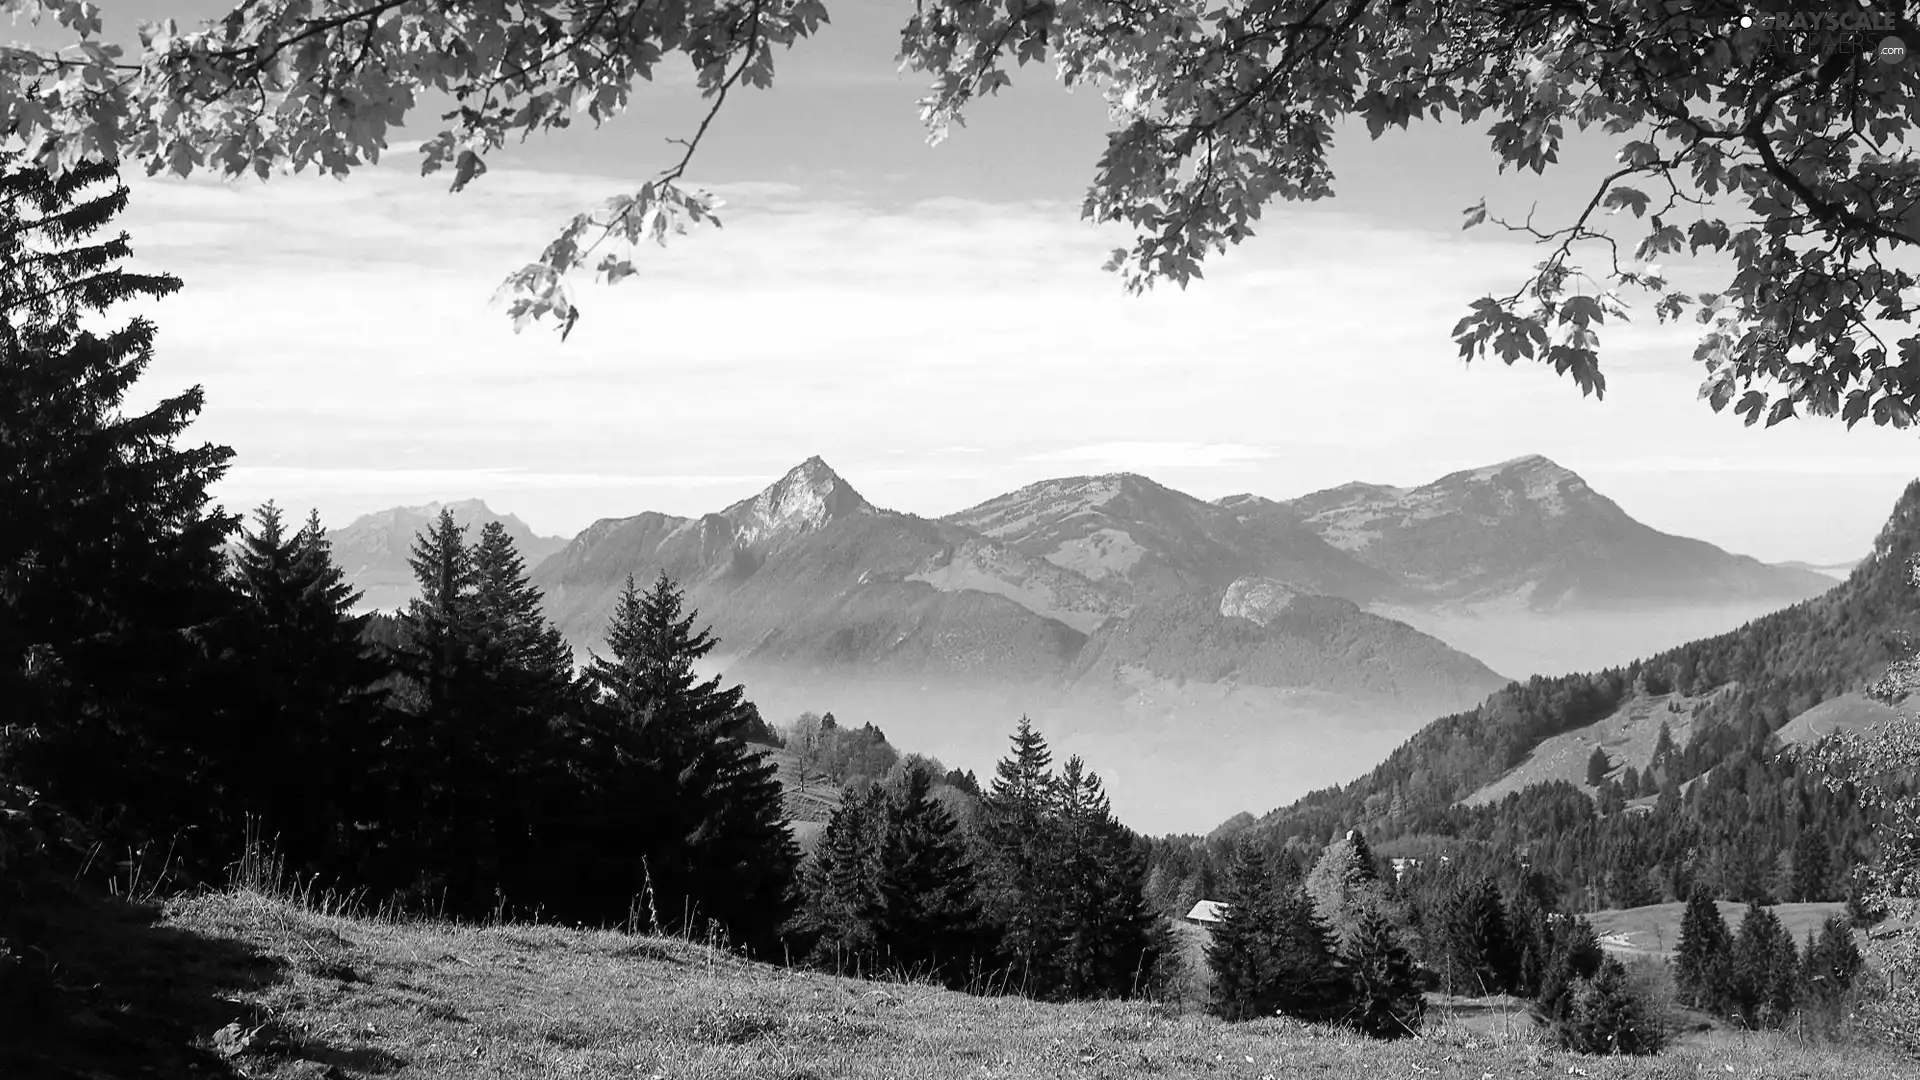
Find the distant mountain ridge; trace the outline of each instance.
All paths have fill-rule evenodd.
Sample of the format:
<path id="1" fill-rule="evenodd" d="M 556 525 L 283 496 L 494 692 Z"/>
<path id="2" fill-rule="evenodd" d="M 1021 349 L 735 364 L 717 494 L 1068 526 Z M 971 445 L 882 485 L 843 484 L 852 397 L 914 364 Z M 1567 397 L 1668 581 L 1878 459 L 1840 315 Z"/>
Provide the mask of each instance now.
<path id="1" fill-rule="evenodd" d="M 1087 753 L 1137 820 L 1178 803 L 1191 816 L 1360 771 L 1436 714 L 1472 707 L 1509 680 L 1429 628 L 1497 606 L 1523 620 L 1660 600 L 1658 586 L 1770 608 L 1834 586 L 1832 579 L 1735 555 L 1639 525 L 1569 471 L 1536 456 L 1453 474 L 1415 489 L 1352 484 L 1285 502 L 1245 494 L 1207 502 L 1130 472 L 1043 480 L 935 520 L 877 508 L 816 455 L 753 495 L 696 518 L 651 512 L 599 520 L 540 561 L 537 537 L 517 535 L 554 621 L 579 650 L 595 649 L 624 579 L 670 575 L 722 642 L 715 661 L 775 718 L 813 707 L 899 731 L 911 744 L 960 762 L 991 762 L 1008 725 L 1023 711 L 1040 719 L 1059 750 Z M 361 549 L 391 549 L 408 520 L 362 529 Z M 401 556 L 380 565 L 392 581 L 407 573 Z"/>
<path id="2" fill-rule="evenodd" d="M 1459 471 L 1412 490 L 1354 483 L 1301 497 L 1286 504 L 1327 543 L 1392 576 L 1431 603 L 1465 604 L 1512 599 L 1537 612 L 1575 607 L 1597 608 L 1753 597 L 1799 600 L 1833 587 L 1831 578 L 1808 569 L 1771 565 L 1695 540 L 1665 534 L 1637 522 L 1576 474 L 1537 454 L 1477 469 Z"/>
<path id="3" fill-rule="evenodd" d="M 1838 588 L 1728 632 L 1661 652 L 1619 669 L 1530 680 L 1501 690 L 1476 709 L 1439 718 L 1423 728 L 1371 772 L 1350 783 L 1316 792 L 1261 817 L 1257 826 L 1278 835 L 1324 835 L 1341 828 L 1360 827 L 1390 835 L 1414 822 L 1444 820 L 1454 804 L 1486 805 L 1550 782 L 1583 786 L 1585 761 L 1595 745 L 1606 749 L 1616 769 L 1646 767 L 1656 728 L 1665 721 L 1678 745 L 1741 751 L 1752 745 L 1756 723 L 1782 742 L 1804 743 L 1827 731 L 1887 720 L 1895 713 L 1861 697 L 1860 690 L 1880 676 L 1920 629 L 1920 603 L 1906 569 L 1920 549 L 1920 479 L 1907 487 L 1872 548 Z"/>
<path id="4" fill-rule="evenodd" d="M 361 609 L 396 611 L 420 593 L 408 560 L 415 537 L 432 525 L 443 509 L 449 511 L 469 541 L 476 540 L 483 525 L 497 521 L 503 525 L 530 569 L 566 546 L 567 538 L 538 536 L 513 514 L 497 514 L 478 498 L 444 503 L 432 502 L 421 506 L 393 508 L 363 515 L 344 527 L 327 531 L 334 559 L 354 587 L 362 591 Z"/>

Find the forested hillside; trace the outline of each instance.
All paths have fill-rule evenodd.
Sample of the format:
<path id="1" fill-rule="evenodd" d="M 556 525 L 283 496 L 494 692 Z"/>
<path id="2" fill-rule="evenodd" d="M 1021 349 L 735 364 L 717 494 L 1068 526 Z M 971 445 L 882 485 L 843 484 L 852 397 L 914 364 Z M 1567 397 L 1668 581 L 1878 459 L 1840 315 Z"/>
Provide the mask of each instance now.
<path id="1" fill-rule="evenodd" d="M 1210 838 L 1180 837 L 1157 842 L 1156 864 L 1164 906 L 1170 910 L 1217 882 L 1226 840 L 1244 835 L 1304 853 L 1353 828 L 1362 828 L 1386 851 L 1409 856 L 1446 852 L 1450 860 L 1480 861 L 1512 883 L 1522 877 L 1522 863 L 1576 908 L 1620 907 L 1683 899 L 1696 881 L 1725 899 L 1839 899 L 1847 894 L 1850 869 L 1871 859 L 1873 822 L 1851 798 L 1829 791 L 1790 754 L 1779 754 L 1776 734 L 1800 713 L 1877 680 L 1901 653 L 1903 636 L 1920 628 L 1920 607 L 1904 571 L 1920 547 L 1920 480 L 1904 492 L 1873 548 L 1840 588 L 1732 631 L 1655 655 L 1628 667 L 1511 684 L 1476 709 L 1435 720 L 1359 781 L 1319 791 L 1262 817 L 1231 821 Z M 1537 784 L 1480 807 L 1460 802 L 1522 763 L 1544 740 L 1597 722 L 1637 702 L 1662 710 L 1687 700 L 1684 741 L 1665 735 L 1648 763 L 1609 763 L 1595 784 Z"/>

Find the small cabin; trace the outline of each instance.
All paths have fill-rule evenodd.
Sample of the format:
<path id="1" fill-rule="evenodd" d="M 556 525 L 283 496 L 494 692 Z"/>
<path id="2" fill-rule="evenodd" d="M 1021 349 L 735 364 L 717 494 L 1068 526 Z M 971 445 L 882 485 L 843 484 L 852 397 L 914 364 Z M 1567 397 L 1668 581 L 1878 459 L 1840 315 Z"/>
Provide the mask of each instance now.
<path id="1" fill-rule="evenodd" d="M 1220 923 L 1225 917 L 1227 905 L 1211 900 L 1202 900 L 1195 903 L 1191 910 L 1185 915 L 1185 921 L 1193 925 L 1210 926 Z"/>

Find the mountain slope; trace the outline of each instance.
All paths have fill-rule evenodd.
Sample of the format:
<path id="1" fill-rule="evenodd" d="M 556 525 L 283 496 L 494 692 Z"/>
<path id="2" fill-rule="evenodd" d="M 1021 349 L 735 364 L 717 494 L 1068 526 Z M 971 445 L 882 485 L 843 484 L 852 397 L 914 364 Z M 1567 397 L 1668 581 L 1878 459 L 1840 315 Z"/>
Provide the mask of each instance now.
<path id="1" fill-rule="evenodd" d="M 497 521 L 503 524 L 529 568 L 535 566 L 568 544 L 565 538 L 536 536 L 517 516 L 496 514 L 479 498 L 445 503 L 436 502 L 414 507 L 398 507 L 361 516 L 345 527 L 327 532 L 336 563 L 341 567 L 349 582 L 363 593 L 361 608 L 394 611 L 419 594 L 408 559 L 415 537 L 432 525 L 443 508 L 450 511 L 469 541 L 476 541 L 482 525 Z"/>
<path id="2" fill-rule="evenodd" d="M 1655 709 L 1670 691 L 1684 696 L 1685 712 L 1670 721 L 1677 740 L 1688 734 L 1695 767 L 1711 767 L 1716 755 L 1751 745 L 1755 728 L 1777 734 L 1814 707 L 1855 693 L 1882 674 L 1903 651 L 1902 636 L 1920 632 L 1920 600 L 1907 578 L 1907 565 L 1920 549 L 1920 480 L 1906 489 L 1872 551 L 1837 589 L 1747 624 L 1736 630 L 1671 649 L 1626 667 L 1553 679 L 1537 678 L 1501 690 L 1476 709 L 1444 717 L 1425 727 L 1366 776 L 1340 788 L 1317 792 L 1262 819 L 1263 828 L 1309 834 L 1374 818 L 1382 800 L 1392 797 L 1406 818 L 1439 812 L 1523 767 L 1554 737 L 1574 732 L 1604 743 L 1608 718 Z"/>
<path id="3" fill-rule="evenodd" d="M 1831 588 L 1833 579 L 1809 570 L 1768 565 L 1700 541 L 1664 534 L 1638 522 L 1572 472 L 1537 454 L 1482 468 L 1457 472 L 1412 490 L 1355 483 L 1301 497 L 1288 504 L 1318 536 L 1364 563 L 1398 577 L 1427 601 L 1460 604 L 1514 599 L 1537 611 L 1760 598 L 1787 601 L 1804 599 Z"/>
<path id="4" fill-rule="evenodd" d="M 1044 718 L 1049 734 L 1092 755 L 1094 768 L 1130 779 L 1115 798 L 1150 823 L 1160 812 L 1208 816 L 1280 779 L 1303 790 L 1330 769 L 1348 774 L 1403 737 L 1418 718 L 1480 698 L 1505 680 L 1471 658 L 1420 632 L 1311 589 L 1341 579 L 1378 583 L 1385 579 L 1298 526 L 1260 535 L 1220 508 L 1133 476 L 1074 478 L 1031 487 L 939 522 L 876 508 L 815 457 L 749 499 L 696 519 L 650 514 L 596 523 L 534 572 L 552 618 L 575 644 L 596 649 L 615 596 L 629 573 L 643 585 L 665 571 L 722 642 L 719 664 L 776 721 L 805 709 L 832 709 L 845 723 L 873 722 L 950 761 L 983 768 L 1000 754 L 1007 731 L 1022 712 Z M 1228 731 L 1240 759 L 1260 763 L 1262 772 L 1210 787 L 1175 769 L 1218 766 Z M 1307 769 L 1302 746 L 1332 730 L 1348 731 Z"/>

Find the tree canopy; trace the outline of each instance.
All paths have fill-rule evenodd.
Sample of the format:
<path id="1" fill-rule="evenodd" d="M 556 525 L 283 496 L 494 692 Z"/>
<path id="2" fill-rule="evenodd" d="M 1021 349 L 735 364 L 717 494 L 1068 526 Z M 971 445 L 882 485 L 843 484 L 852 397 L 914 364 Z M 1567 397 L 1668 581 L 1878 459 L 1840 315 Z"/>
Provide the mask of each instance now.
<path id="1" fill-rule="evenodd" d="M 1920 337 L 1906 326 L 1918 279 L 1903 263 L 1919 238 L 1920 164 L 1907 146 L 1920 67 L 1876 52 L 1885 36 L 1920 41 L 1904 10 L 1881 6 L 1803 26 L 1787 14 L 1756 19 L 1736 0 L 1220 0 L 919 0 L 904 16 L 899 61 L 932 80 L 921 115 L 937 143 L 972 103 L 1011 84 L 1010 68 L 1051 61 L 1066 85 L 1095 84 L 1107 97 L 1113 124 L 1082 207 L 1085 219 L 1127 225 L 1135 238 L 1107 262 L 1132 291 L 1199 278 L 1205 259 L 1245 240 L 1273 200 L 1318 201 L 1335 193 L 1328 152 L 1340 121 L 1364 122 L 1375 139 L 1416 119 L 1481 125 L 1501 166 L 1540 173 L 1555 165 L 1571 130 L 1597 129 L 1618 143 L 1618 167 L 1592 179 L 1591 196 L 1570 222 L 1506 221 L 1481 204 L 1466 210 L 1467 227 L 1490 221 L 1540 242 L 1544 256 L 1512 294 L 1475 299 L 1453 332 L 1462 358 L 1544 361 L 1590 394 L 1603 394 L 1598 329 L 1627 317 L 1626 292 L 1644 293 L 1662 321 L 1697 318 L 1704 399 L 1769 425 L 1802 413 L 1907 427 L 1920 404 Z M 136 158 L 154 172 L 268 176 L 311 167 L 340 177 L 373 161 L 429 91 L 453 101 L 421 153 L 422 172 L 451 171 L 454 191 L 480 178 L 504 141 L 567 126 L 579 111 L 598 123 L 626 109 L 635 84 L 674 54 L 691 61 L 711 107 L 656 177 L 570 220 L 537 259 L 510 274 L 502 288 L 517 327 L 550 316 L 565 335 L 580 316 L 566 282 L 579 269 L 615 282 L 634 273 L 633 247 L 716 219 L 717 200 L 680 182 L 731 91 L 772 86 L 774 48 L 794 46 L 828 20 L 822 0 L 697 0 L 662 6 L 631 0 L 249 0 L 199 30 L 145 23 L 138 57 L 102 40 L 99 7 L 82 0 L 0 0 L 0 11 L 66 26 L 77 40 L 62 50 L 0 46 L 0 125 L 56 173 L 93 158 Z M 1659 261 L 1704 255 L 1725 284 L 1705 291 L 1675 288 Z M 1631 213 L 1631 230 L 1602 228 L 1602 217 Z"/>

